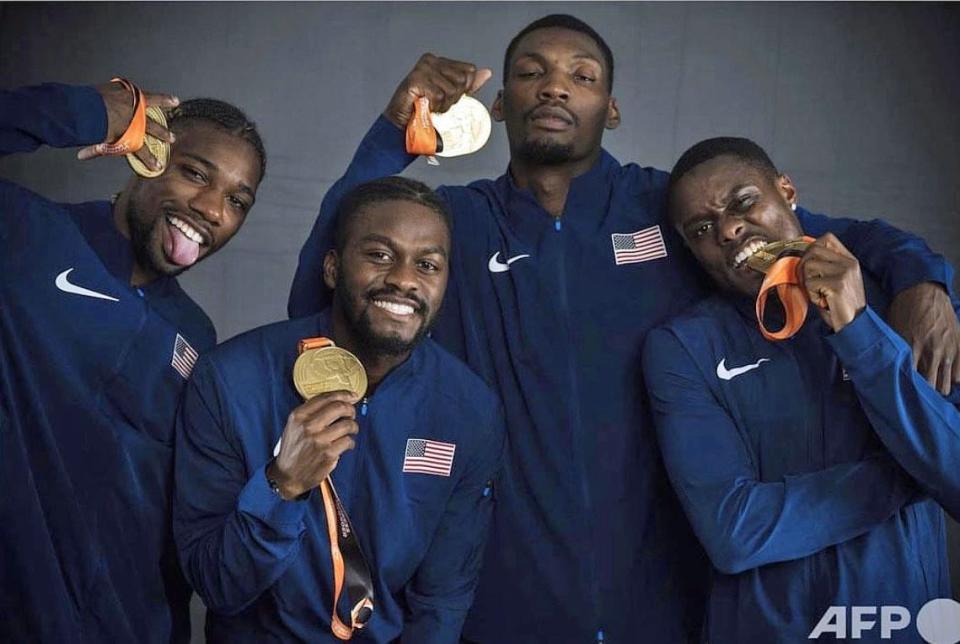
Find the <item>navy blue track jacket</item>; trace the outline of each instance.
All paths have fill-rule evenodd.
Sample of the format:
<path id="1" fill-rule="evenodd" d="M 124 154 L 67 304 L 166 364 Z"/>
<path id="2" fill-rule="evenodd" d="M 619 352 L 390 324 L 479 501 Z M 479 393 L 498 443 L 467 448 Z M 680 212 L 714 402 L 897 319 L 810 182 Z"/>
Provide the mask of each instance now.
<path id="1" fill-rule="evenodd" d="M 180 574 L 170 536 L 170 502 L 174 414 L 186 375 L 174 368 L 174 355 L 190 361 L 185 346 L 198 353 L 216 344 L 212 323 L 172 278 L 161 278 L 138 290 L 129 285 L 133 259 L 129 241 L 115 229 L 109 202 L 57 204 L 19 186 L 0 180 L 0 593 L 0 642 L 163 642 L 189 639 L 188 591 Z M 0 92 L 0 153 L 27 152 L 46 144 L 55 147 L 81 146 L 104 140 L 107 118 L 101 97 L 93 88 L 50 85 Z"/>
<path id="2" fill-rule="evenodd" d="M 715 568 L 705 636 L 712 643 L 805 641 L 830 606 L 903 606 L 913 618 L 911 625 L 893 632 L 893 642 L 923 642 L 914 626 L 920 608 L 930 599 L 951 596 L 942 506 L 960 518 L 960 393 L 955 389 L 948 400 L 936 391 L 912 367 L 910 347 L 875 313 L 886 309 L 886 299 L 877 288 L 868 288 L 868 308 L 835 335 L 813 309 L 797 336 L 782 342 L 767 342 L 758 331 L 752 302 L 714 296 L 647 335 L 644 366 L 664 460 L 682 503 Z M 865 641 L 880 641 L 880 627 L 864 632 Z"/>
<path id="3" fill-rule="evenodd" d="M 273 324 L 232 339 L 201 358 L 187 388 L 178 421 L 174 529 L 184 571 L 209 608 L 206 631 L 211 642 L 309 641 L 337 642 L 329 629 L 333 597 L 332 564 L 322 499 L 315 489 L 306 500 L 284 501 L 269 488 L 264 472 L 290 413 L 303 402 L 293 385 L 292 375 L 299 339 L 329 335 L 329 312 Z M 501 463 L 505 434 L 499 403 L 490 389 L 468 368 L 427 338 L 379 384 L 374 394 L 358 404 L 356 447 L 342 455 L 332 477 L 373 575 L 375 594 L 374 616 L 355 637 L 361 641 L 390 642 L 402 636 L 402 642 L 456 644 L 475 589 L 494 498 L 491 483 Z M 420 472 L 416 462 L 407 460 L 407 450 L 426 440 L 454 447 L 450 474 Z"/>
<path id="4" fill-rule="evenodd" d="M 687 523 L 662 468 L 645 399 L 640 366 L 642 342 L 647 331 L 704 294 L 699 269 L 665 219 L 666 172 L 619 163 L 604 151 L 594 167 L 571 183 L 563 216 L 556 220 L 541 207 L 530 191 L 518 189 L 508 174 L 462 187 L 444 186 L 437 190 L 453 210 L 453 255 L 447 295 L 433 337 L 461 358 L 498 391 L 505 407 L 509 446 L 481 582 L 463 635 L 483 643 L 633 641 L 674 643 L 699 637 L 709 577 L 708 562 Z M 303 248 L 289 303 L 290 315 L 303 315 L 329 302 L 321 271 L 323 253 L 333 245 L 333 215 L 341 194 L 362 181 L 401 172 L 415 157 L 405 154 L 404 133 L 381 116 L 366 135 L 346 173 L 326 195 L 314 229 Z M 923 280 L 945 281 L 946 265 L 919 240 L 878 222 L 864 224 L 799 211 L 802 224 L 816 236 L 829 227 L 869 265 L 877 265 L 891 293 Z M 901 260 L 895 267 L 885 260 L 896 248 Z"/>

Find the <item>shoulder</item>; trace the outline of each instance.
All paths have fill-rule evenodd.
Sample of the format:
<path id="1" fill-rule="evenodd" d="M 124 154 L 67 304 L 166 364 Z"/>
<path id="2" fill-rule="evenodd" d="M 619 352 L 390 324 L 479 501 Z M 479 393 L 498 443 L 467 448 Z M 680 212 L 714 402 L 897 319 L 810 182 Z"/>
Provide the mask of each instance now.
<path id="1" fill-rule="evenodd" d="M 45 213 L 50 216 L 43 224 L 62 222 L 62 225 L 73 225 L 72 219 L 64 216 L 64 212 L 77 207 L 82 204 L 75 204 L 59 203 L 49 199 L 25 187 L 7 180 L 0 178 L 0 200 L 3 204 L 4 209 L 2 230 L 18 225 L 27 225 L 36 222 L 38 216 L 43 217 Z"/>
<path id="2" fill-rule="evenodd" d="M 469 184 L 456 186 L 444 185 L 437 188 L 438 193 L 454 210 L 453 215 L 458 216 L 456 207 L 473 204 L 485 204 L 495 197 L 500 180 L 480 179 L 470 182 Z"/>
<path id="3" fill-rule="evenodd" d="M 216 345 L 217 339 L 216 331 L 213 323 L 203 309 L 183 290 L 178 281 L 174 280 L 172 288 L 172 297 L 176 303 L 174 309 L 178 319 L 174 321 L 177 327 L 183 330 L 196 350 L 201 353 L 208 351 Z"/>
<path id="4" fill-rule="evenodd" d="M 732 303 L 721 296 L 715 295 L 695 303 L 679 314 L 671 318 L 648 333 L 644 345 L 644 361 L 647 366 L 673 361 L 684 354 L 695 356 L 702 352 L 702 348 L 721 342 L 729 326 L 739 324 L 738 313 Z"/>
<path id="5" fill-rule="evenodd" d="M 247 331 L 224 342 L 202 356 L 197 366 L 202 370 L 216 372 L 218 381 L 229 384 L 231 388 L 239 391 L 278 374 L 285 374 L 290 371 L 297 354 L 297 344 L 302 338 L 316 335 L 317 315 L 276 322 Z"/>
<path id="6" fill-rule="evenodd" d="M 639 193 L 655 193 L 665 198 L 669 179 L 669 173 L 653 167 L 641 166 L 635 163 L 629 163 L 624 165 L 618 165 L 613 170 L 616 175 L 618 184 L 629 188 Z"/>
<path id="7" fill-rule="evenodd" d="M 431 391 L 437 398 L 439 404 L 453 411 L 465 421 L 474 426 L 480 425 L 496 431 L 501 415 L 499 398 L 493 390 L 464 363 L 455 357 L 430 338 L 426 338 L 420 347 L 423 363 L 419 373 L 429 379 L 428 385 Z"/>

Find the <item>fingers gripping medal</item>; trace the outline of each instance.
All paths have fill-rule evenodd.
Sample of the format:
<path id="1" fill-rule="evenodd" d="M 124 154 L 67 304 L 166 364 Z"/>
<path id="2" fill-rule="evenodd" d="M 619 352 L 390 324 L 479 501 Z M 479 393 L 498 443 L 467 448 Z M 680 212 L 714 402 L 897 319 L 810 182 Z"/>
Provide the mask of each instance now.
<path id="1" fill-rule="evenodd" d="M 139 175 L 146 178 L 151 178 L 159 176 L 164 172 L 169 161 L 170 153 L 170 144 L 145 133 L 144 142 L 150 153 L 157 159 L 159 166 L 156 170 L 147 167 L 135 154 L 131 153 L 126 155 L 127 160 L 132 169 Z M 167 120 L 163 111 L 158 106 L 148 106 L 146 110 L 146 117 L 166 128 Z"/>
<path id="2" fill-rule="evenodd" d="M 761 333 L 767 340 L 783 340 L 792 337 L 803 325 L 808 309 L 808 300 L 798 269 L 802 255 L 814 240 L 811 236 L 795 240 L 774 242 L 766 245 L 747 260 L 748 266 L 752 269 L 765 274 L 756 302 L 756 315 Z M 785 324 L 779 331 L 772 332 L 767 330 L 764 324 L 765 307 L 769 291 L 775 288 L 785 312 Z M 819 302 L 818 306 L 826 308 L 825 302 Z"/>
<path id="3" fill-rule="evenodd" d="M 414 106 L 414 114 L 407 126 L 406 135 L 406 148 L 408 153 L 426 155 L 430 164 L 437 165 L 434 155 L 444 157 L 453 157 L 474 153 L 483 147 L 488 140 L 491 130 L 491 123 L 488 111 L 480 101 L 469 96 L 465 95 L 445 113 L 430 113 L 429 108 L 429 100 L 425 97 L 418 98 Z"/>
<path id="4" fill-rule="evenodd" d="M 328 476 L 320 485 L 328 531 L 333 569 L 334 596 L 331 614 L 331 631 L 340 640 L 350 640 L 355 630 L 363 628 L 372 616 L 374 608 L 374 595 L 372 579 L 369 568 L 346 512 L 336 492 L 332 479 Z M 296 389 L 306 400 L 323 393 L 344 390 L 363 396 L 367 388 L 367 379 L 363 366 L 353 354 L 335 346 L 331 340 L 321 337 L 301 340 L 298 347 L 300 354 L 294 365 L 293 378 Z M 349 620 L 342 620 L 338 612 L 339 599 L 345 584 L 350 607 Z"/>

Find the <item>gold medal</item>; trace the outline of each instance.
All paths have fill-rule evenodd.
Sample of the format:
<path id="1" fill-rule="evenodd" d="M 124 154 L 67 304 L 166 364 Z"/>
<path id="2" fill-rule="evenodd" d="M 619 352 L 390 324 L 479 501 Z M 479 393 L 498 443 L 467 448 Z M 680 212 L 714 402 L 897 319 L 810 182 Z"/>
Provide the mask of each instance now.
<path id="1" fill-rule="evenodd" d="M 748 266 L 752 269 L 762 273 L 766 273 L 778 258 L 788 255 L 801 256 L 809 246 L 811 242 L 806 239 L 800 239 L 771 242 L 763 247 L 746 260 Z"/>
<path id="2" fill-rule="evenodd" d="M 442 142 L 435 155 L 443 157 L 454 157 L 474 153 L 483 147 L 488 140 L 491 130 L 491 120 L 486 107 L 476 99 L 465 95 L 445 113 L 431 113 L 430 118 Z"/>
<path id="3" fill-rule="evenodd" d="M 306 401 L 322 393 L 344 390 L 352 392 L 361 397 L 365 394 L 367 387 L 367 378 L 364 368 L 358 359 L 350 352 L 335 346 L 328 346 L 320 348 L 313 348 L 303 351 L 296 360 L 293 371 L 293 378 L 296 389 Z"/>
<path id="4" fill-rule="evenodd" d="M 170 144 L 154 137 L 149 134 L 145 134 L 144 145 L 160 164 L 159 169 L 155 170 L 149 168 L 138 158 L 132 153 L 126 155 L 129 165 L 139 175 L 146 178 L 153 178 L 162 174 L 166 168 L 170 155 Z M 146 108 L 146 117 L 166 128 L 167 122 L 165 115 L 159 107 L 150 106 Z"/>

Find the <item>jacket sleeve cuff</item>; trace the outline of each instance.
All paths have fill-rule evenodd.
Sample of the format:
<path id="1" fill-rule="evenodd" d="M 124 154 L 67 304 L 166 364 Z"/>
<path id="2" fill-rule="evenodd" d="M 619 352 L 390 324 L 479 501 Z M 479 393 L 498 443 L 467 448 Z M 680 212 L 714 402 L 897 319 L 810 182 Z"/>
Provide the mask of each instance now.
<path id="1" fill-rule="evenodd" d="M 107 112 L 100 94 L 93 86 L 79 86 L 67 88 L 66 95 L 67 102 L 71 114 L 77 115 L 76 130 L 78 140 L 85 142 L 80 145 L 104 142 L 107 132 Z"/>
<path id="2" fill-rule="evenodd" d="M 264 466 L 257 469 L 240 493 L 238 508 L 241 512 L 254 516 L 275 528 L 292 525 L 301 526 L 312 492 L 303 500 L 284 500 L 271 489 L 267 480 Z"/>
<path id="3" fill-rule="evenodd" d="M 902 348 L 907 346 L 901 341 L 902 347 L 898 346 L 896 335 L 869 305 L 851 322 L 837 333 L 829 335 L 826 339 L 842 364 L 847 367 L 856 365 L 869 356 L 870 361 L 878 361 L 886 352 L 892 357 Z"/>
<path id="4" fill-rule="evenodd" d="M 406 135 L 404 130 L 398 127 L 381 114 L 364 137 L 360 147 L 367 151 L 387 160 L 400 167 L 405 167 L 418 157 L 406 152 Z"/>

